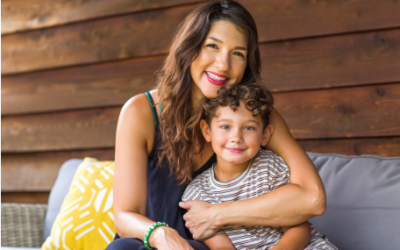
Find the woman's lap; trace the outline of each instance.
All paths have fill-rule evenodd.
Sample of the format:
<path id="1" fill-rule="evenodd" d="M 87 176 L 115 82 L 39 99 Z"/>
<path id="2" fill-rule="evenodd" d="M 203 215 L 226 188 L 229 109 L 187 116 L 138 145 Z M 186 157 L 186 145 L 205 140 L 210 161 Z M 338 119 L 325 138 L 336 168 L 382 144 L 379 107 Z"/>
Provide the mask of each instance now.
<path id="1" fill-rule="evenodd" d="M 142 241 L 136 238 L 118 238 L 111 242 L 106 249 L 107 250 L 147 250 L 147 249 Z M 198 241 L 192 240 L 188 240 L 189 244 L 196 250 L 209 250 L 209 248 L 203 243 Z"/>

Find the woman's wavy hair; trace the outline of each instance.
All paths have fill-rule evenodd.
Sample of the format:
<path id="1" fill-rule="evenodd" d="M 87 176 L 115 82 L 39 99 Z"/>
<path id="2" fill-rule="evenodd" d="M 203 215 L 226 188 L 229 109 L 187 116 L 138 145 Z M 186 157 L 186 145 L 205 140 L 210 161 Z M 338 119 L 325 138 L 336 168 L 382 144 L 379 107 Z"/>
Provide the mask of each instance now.
<path id="1" fill-rule="evenodd" d="M 210 29 L 211 22 L 219 20 L 227 20 L 246 31 L 248 38 L 247 66 L 240 84 L 246 84 L 256 82 L 260 79 L 261 62 L 258 44 L 258 37 L 256 24 L 251 15 L 241 4 L 233 1 L 211 1 L 194 10 L 181 22 L 174 37 L 167 57 L 162 67 L 158 72 L 157 86 L 159 98 L 162 104 L 161 119 L 161 134 L 159 164 L 169 164 L 171 172 L 176 177 L 178 184 L 188 183 L 192 180 L 193 168 L 192 160 L 193 156 L 201 152 L 204 146 L 204 140 L 198 125 L 199 120 L 191 101 L 191 87 L 192 79 L 189 67 L 200 51 Z"/>

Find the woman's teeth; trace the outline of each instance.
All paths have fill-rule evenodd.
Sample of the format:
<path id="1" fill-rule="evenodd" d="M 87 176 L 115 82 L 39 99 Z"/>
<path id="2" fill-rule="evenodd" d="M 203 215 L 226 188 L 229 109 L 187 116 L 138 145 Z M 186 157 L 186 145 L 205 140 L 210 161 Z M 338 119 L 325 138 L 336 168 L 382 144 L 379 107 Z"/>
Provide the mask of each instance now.
<path id="1" fill-rule="evenodd" d="M 218 81 L 223 81 L 227 79 L 228 78 L 225 78 L 219 77 L 211 73 L 207 72 L 205 73 L 211 78 Z"/>

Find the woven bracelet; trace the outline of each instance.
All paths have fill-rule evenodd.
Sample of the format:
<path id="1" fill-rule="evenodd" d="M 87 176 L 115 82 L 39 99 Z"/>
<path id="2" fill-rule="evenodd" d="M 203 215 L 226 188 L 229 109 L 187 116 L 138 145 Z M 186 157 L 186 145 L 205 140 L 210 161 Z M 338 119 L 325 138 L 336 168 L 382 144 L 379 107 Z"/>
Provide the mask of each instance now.
<path id="1" fill-rule="evenodd" d="M 168 224 L 167 224 L 163 222 L 158 222 L 154 224 L 149 228 L 144 237 L 144 244 L 148 249 L 152 249 L 149 245 L 149 239 L 151 234 L 157 227 L 164 226 L 168 227 Z"/>

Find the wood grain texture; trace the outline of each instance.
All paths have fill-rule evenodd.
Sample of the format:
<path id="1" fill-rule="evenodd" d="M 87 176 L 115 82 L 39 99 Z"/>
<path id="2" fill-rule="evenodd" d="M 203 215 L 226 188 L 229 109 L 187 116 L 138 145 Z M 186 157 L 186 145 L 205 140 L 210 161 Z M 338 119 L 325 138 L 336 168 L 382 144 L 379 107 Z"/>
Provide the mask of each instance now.
<path id="1" fill-rule="evenodd" d="M 121 107 L 112 107 L 114 108 L 95 109 L 54 113 L 34 115 L 3 117 L 2 120 L 2 145 L 2 152 L 23 152 L 46 151 L 81 149 L 109 148 L 114 146 L 117 121 Z"/>
<path id="2" fill-rule="evenodd" d="M 354 87 L 333 89 L 283 93 L 274 94 L 275 100 L 275 107 L 285 119 L 293 136 L 297 139 L 336 138 L 351 137 L 400 136 L 400 103 L 400 83 L 394 84 L 386 84 L 371 86 Z"/>
<path id="3" fill-rule="evenodd" d="M 57 177 L 58 172 L 62 164 L 66 161 L 73 158 L 83 159 L 85 157 L 91 157 L 100 160 L 114 160 L 114 149 L 100 149 L 98 150 L 66 151 L 52 152 L 36 153 L 2 154 L 1 185 L 1 189 L 3 192 L 42 191 L 50 191 Z"/>
<path id="4" fill-rule="evenodd" d="M 2 23 L 1 30 L 2 34 L 6 34 L 21 31 L 48 27 L 97 18 L 113 15 L 117 15 L 140 11 L 147 11 L 152 9 L 169 7 L 181 4 L 185 4 L 199 2 L 198 0 L 170 0 L 166 1 L 160 0 L 137 0 L 133 1 L 127 0 L 88 0 L 84 1 L 78 0 L 61 1 L 45 0 L 2 0 Z"/>
<path id="5" fill-rule="evenodd" d="M 325 88 L 343 86 L 400 81 L 400 29 L 393 29 L 384 31 L 359 33 L 345 35 L 288 41 L 264 44 L 260 46 L 263 64 L 262 75 L 269 89 L 273 91 L 283 91 Z"/>
<path id="6" fill-rule="evenodd" d="M 50 192 L 3 192 L 2 190 L 1 195 L 1 203 L 13 203 L 32 204 L 47 204 Z"/>
<path id="7" fill-rule="evenodd" d="M 370 0 L 366 1 L 350 0 L 320 1 L 312 0 L 239 0 L 251 13 L 257 24 L 260 40 L 264 42 L 296 38 L 300 38 L 316 36 L 369 30 L 396 27 L 400 27 L 400 19 L 398 18 L 400 11 L 400 2 L 391 0 Z"/>
<path id="8" fill-rule="evenodd" d="M 102 19 L 39 30 L 2 36 L 2 74 L 10 74 L 58 67 L 107 61 L 135 57 L 164 54 L 167 52 L 173 32 L 180 21 L 193 9 L 200 5 L 195 4 L 186 6 L 155 10 Z M 400 12 L 400 2 L 394 1 L 371 1 L 367 4 L 356 0 L 322 1 L 277 0 L 267 1 L 252 0 L 242 2 L 252 14 L 259 28 L 260 43 L 279 40 L 375 29 L 399 27 L 400 21 L 396 14 Z"/>
<path id="9" fill-rule="evenodd" d="M 162 64 L 164 57 L 158 57 L 154 58 L 137 59 L 78 67 L 17 75 L 2 77 L 1 106 L 2 115 L 19 114 L 88 108 L 95 107 L 103 107 L 121 105 L 134 95 L 150 90 L 155 84 L 155 72 Z"/>
<path id="10" fill-rule="evenodd" d="M 266 85 L 271 91 L 276 92 L 295 90 L 314 89 L 400 81 L 400 28 L 392 30 L 328 37 L 262 44 L 261 49 L 263 68 L 262 74 Z M 154 73 L 162 64 L 164 56 L 128 60 L 62 69 L 7 76 L 2 77 L 2 115 L 29 113 L 115 105 L 121 105 L 132 96 L 150 89 L 155 83 Z"/>
<path id="11" fill-rule="evenodd" d="M 309 152 L 322 153 L 350 155 L 377 155 L 381 156 L 390 157 L 400 156 L 400 137 L 386 137 L 381 138 L 377 137 L 378 138 L 365 138 L 343 139 L 317 140 L 298 140 L 298 142 L 303 148 L 305 150 Z"/>
<path id="12" fill-rule="evenodd" d="M 2 37 L 2 74 L 7 74 L 73 65 L 100 62 L 153 55 L 166 54 L 172 38 L 172 34 L 179 22 L 193 9 L 199 5 L 191 5 L 170 9 L 157 10 L 111 18 L 104 19 L 58 27 L 15 34 Z"/>
<path id="13" fill-rule="evenodd" d="M 323 1 L 277 0 L 241 0 L 240 2 L 247 8 L 256 21 L 262 41 L 268 41 L 329 34 L 394 27 L 400 26 L 400 21 L 397 17 L 400 10 L 400 5 L 398 1 L 384 0 L 369 0 L 368 2 L 355 0 Z M 2 0 L 2 34 L 48 27 L 96 18 L 96 19 L 110 15 L 117 15 L 139 11 L 147 11 L 152 9 L 169 7 L 181 4 L 188 4 L 202 1 L 190 0 L 171 0 L 167 1 L 157 0 L 139 0 L 135 1 L 121 0 L 90 0 L 82 2 L 78 0 L 66 1 L 36 0 Z"/>

